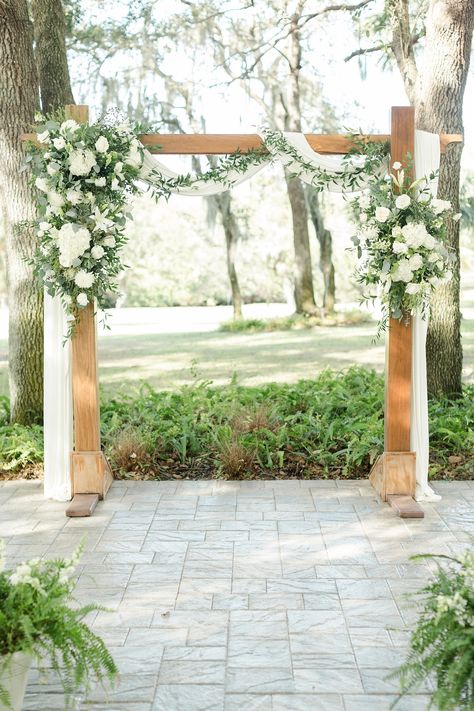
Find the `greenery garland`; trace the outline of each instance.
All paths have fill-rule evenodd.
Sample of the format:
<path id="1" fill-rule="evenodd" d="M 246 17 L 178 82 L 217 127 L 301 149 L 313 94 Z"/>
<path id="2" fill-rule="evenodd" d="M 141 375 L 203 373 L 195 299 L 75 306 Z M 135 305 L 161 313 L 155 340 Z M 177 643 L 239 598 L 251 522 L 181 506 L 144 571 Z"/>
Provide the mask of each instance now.
<path id="1" fill-rule="evenodd" d="M 279 131 L 264 130 L 262 148 L 244 153 L 237 152 L 216 160 L 215 164 L 201 174 L 188 173 L 171 178 L 164 175 L 156 168 L 143 177 L 144 148 L 138 138 L 143 129 L 107 116 L 93 124 L 80 124 L 73 120 L 48 120 L 38 131 L 39 146 L 32 143 L 26 161 L 32 165 L 34 186 L 37 192 L 39 245 L 34 258 L 35 273 L 51 295 L 59 295 L 67 312 L 70 326 L 68 336 L 72 333 L 81 309 L 92 303 L 106 309 L 111 293 L 117 291 L 117 277 L 124 267 L 119 251 L 126 241 L 125 227 L 129 214 L 127 204 L 130 197 L 139 191 L 138 181 L 142 177 L 155 197 L 168 199 L 172 193 L 213 181 L 228 190 L 250 167 L 281 159 L 290 175 L 295 178 L 311 176 L 311 185 L 319 191 L 335 183 L 344 191 L 361 191 L 368 186 L 370 190 L 354 201 L 354 216 L 362 225 L 354 239 L 359 258 L 363 260 L 357 272 L 359 282 L 364 286 L 364 299 L 382 298 L 384 312 L 380 327 L 384 329 L 390 316 L 401 318 L 406 311 L 425 310 L 434 287 L 450 278 L 449 256 L 443 244 L 447 218 L 452 214 L 450 203 L 431 198 L 427 185 L 408 181 L 408 174 L 399 163 L 397 173 L 386 178 L 383 167 L 388 151 L 387 143 L 371 142 L 356 134 L 352 135 L 352 147 L 343 158 L 343 170 L 336 174 L 305 159 Z"/>

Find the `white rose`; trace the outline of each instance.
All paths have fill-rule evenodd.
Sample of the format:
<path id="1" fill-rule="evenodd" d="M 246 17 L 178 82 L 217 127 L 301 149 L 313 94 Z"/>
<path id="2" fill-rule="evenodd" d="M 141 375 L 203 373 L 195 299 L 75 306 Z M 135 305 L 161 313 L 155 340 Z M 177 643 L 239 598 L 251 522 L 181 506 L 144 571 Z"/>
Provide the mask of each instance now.
<path id="1" fill-rule="evenodd" d="M 411 200 L 409 196 L 406 194 L 402 194 L 397 197 L 395 203 L 396 207 L 400 209 L 405 209 L 411 204 Z"/>
<path id="2" fill-rule="evenodd" d="M 451 205 L 450 201 L 441 200 L 441 199 L 434 198 L 431 202 L 431 206 L 435 214 L 438 215 L 442 213 L 447 210 L 451 209 Z"/>
<path id="3" fill-rule="evenodd" d="M 423 266 L 423 258 L 420 254 L 416 253 L 416 254 L 412 255 L 409 259 L 410 268 L 414 271 L 415 271 Z"/>
<path id="4" fill-rule="evenodd" d="M 48 163 L 47 170 L 48 174 L 54 176 L 52 175 L 56 175 L 59 171 L 60 166 L 57 163 L 53 162 L 49 164 Z"/>
<path id="5" fill-rule="evenodd" d="M 94 184 L 98 187 L 102 187 L 106 185 L 106 178 L 102 176 L 103 177 L 96 178 L 94 182 Z"/>
<path id="6" fill-rule="evenodd" d="M 114 190 L 114 191 L 119 189 L 120 185 L 119 181 L 117 178 L 113 178 L 111 182 L 111 189 Z"/>
<path id="7" fill-rule="evenodd" d="M 106 247 L 114 247 L 116 243 L 115 237 L 110 236 L 108 237 L 107 237 L 102 240 L 102 244 Z"/>
<path id="8" fill-rule="evenodd" d="M 88 299 L 87 295 L 83 292 L 79 293 L 76 299 L 77 302 L 80 306 L 85 307 L 88 303 Z"/>
<path id="9" fill-rule="evenodd" d="M 408 259 L 403 259 L 398 262 L 395 269 L 392 274 L 392 281 L 402 281 L 407 283 L 411 281 L 413 277 L 413 273 L 410 267 Z"/>
<path id="10" fill-rule="evenodd" d="M 370 207 L 371 203 L 370 197 L 368 195 L 364 195 L 360 197 L 358 201 L 359 205 L 362 209 L 366 209 Z"/>
<path id="11" fill-rule="evenodd" d="M 375 213 L 375 217 L 377 221 L 382 222 L 386 222 L 390 215 L 391 214 L 389 209 L 385 207 L 377 207 Z"/>
<path id="12" fill-rule="evenodd" d="M 114 168 L 114 172 L 119 175 L 122 171 L 123 167 L 123 163 L 120 161 L 118 161 L 115 166 Z"/>
<path id="13" fill-rule="evenodd" d="M 75 205 L 79 204 L 82 200 L 82 193 L 79 191 L 72 189 L 71 189 L 67 191 L 66 196 L 67 200 L 73 205 Z"/>
<path id="14" fill-rule="evenodd" d="M 61 124 L 60 129 L 63 132 L 68 130 L 74 132 L 78 130 L 79 129 L 79 125 L 76 121 L 72 119 L 68 119 Z"/>
<path id="15" fill-rule="evenodd" d="M 77 286 L 81 288 L 85 288 L 86 289 L 91 287 L 94 282 L 95 278 L 93 273 L 81 270 L 76 273 L 74 280 Z"/>
<path id="16" fill-rule="evenodd" d="M 98 153 L 105 153 L 109 148 L 109 143 L 106 137 L 104 136 L 100 136 L 95 143 L 95 147 Z"/>
<path id="17" fill-rule="evenodd" d="M 87 149 L 83 150 L 78 148 L 77 150 L 72 151 L 69 157 L 70 173 L 77 176 L 84 176 L 88 175 L 95 164 L 95 157 L 93 152 Z"/>
<path id="18" fill-rule="evenodd" d="M 392 248 L 393 252 L 396 254 L 403 254 L 407 252 L 408 250 L 408 246 L 406 243 L 398 241 L 394 241 Z"/>
<path id="19" fill-rule="evenodd" d="M 44 177 L 38 176 L 35 181 L 35 186 L 40 190 L 44 192 L 48 192 L 49 188 L 48 182 Z"/>
<path id="20" fill-rule="evenodd" d="M 396 161 L 392 164 L 392 168 L 395 170 L 400 170 L 402 168 L 402 164 L 398 161 Z"/>
<path id="21" fill-rule="evenodd" d="M 359 217 L 359 219 L 362 224 L 366 223 L 368 218 L 366 213 L 362 212 Z"/>
<path id="22" fill-rule="evenodd" d="M 37 138 L 40 143 L 46 144 L 50 143 L 50 139 L 49 132 L 50 131 L 46 130 L 45 131 L 39 134 L 37 134 Z"/>
<path id="23" fill-rule="evenodd" d="M 91 253 L 92 258 L 98 260 L 102 258 L 104 254 L 104 250 L 102 246 L 98 245 L 97 245 L 92 248 Z"/>
<path id="24" fill-rule="evenodd" d="M 72 302 L 72 297 L 68 294 L 64 294 L 62 297 L 64 303 L 68 305 L 70 305 Z"/>
<path id="25" fill-rule="evenodd" d="M 421 285 L 417 283 L 411 283 L 407 284 L 405 292 L 410 295 L 414 295 L 418 293 L 421 289 Z"/>
<path id="26" fill-rule="evenodd" d="M 60 137 L 53 139 L 53 143 L 54 147 L 58 150 L 60 150 L 64 149 L 66 145 L 66 141 L 63 137 Z"/>

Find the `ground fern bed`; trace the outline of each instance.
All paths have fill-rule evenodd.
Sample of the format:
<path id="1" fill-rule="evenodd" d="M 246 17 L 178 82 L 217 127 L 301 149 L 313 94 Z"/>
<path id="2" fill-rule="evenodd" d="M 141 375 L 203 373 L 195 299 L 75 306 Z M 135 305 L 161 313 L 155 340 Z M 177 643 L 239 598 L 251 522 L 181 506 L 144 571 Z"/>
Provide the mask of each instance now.
<path id="1" fill-rule="evenodd" d="M 314 379 L 303 380 L 295 384 L 270 383 L 256 387 L 242 386 L 235 380 L 225 387 L 214 387 L 211 383 L 200 381 L 175 391 L 156 391 L 145 385 L 132 393 L 129 388 L 102 402 L 102 433 L 105 449 L 117 476 L 135 478 L 206 478 L 305 477 L 309 478 L 366 477 L 375 458 L 383 449 L 383 379 L 372 370 L 354 367 L 344 372 L 324 371 Z M 433 476 L 444 478 L 474 478 L 474 386 L 467 386 L 460 400 L 437 399 L 430 402 L 431 450 L 431 471 Z M 0 468 L 9 476 L 34 472 L 42 458 L 41 428 L 13 428 L 6 423 L 7 414 L 5 410 L 4 424 L 0 428 Z"/>

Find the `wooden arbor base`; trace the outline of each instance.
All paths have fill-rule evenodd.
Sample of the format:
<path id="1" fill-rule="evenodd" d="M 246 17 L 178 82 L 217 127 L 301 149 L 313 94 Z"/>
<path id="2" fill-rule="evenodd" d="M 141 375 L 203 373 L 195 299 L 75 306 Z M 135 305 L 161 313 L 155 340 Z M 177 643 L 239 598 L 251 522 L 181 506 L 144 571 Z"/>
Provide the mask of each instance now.
<path id="1" fill-rule="evenodd" d="M 415 452 L 386 452 L 377 458 L 371 470 L 369 477 L 371 484 L 383 500 L 388 502 L 401 518 L 424 518 L 424 512 L 414 499 L 416 484 L 416 456 Z"/>
<path id="2" fill-rule="evenodd" d="M 90 516 L 95 508 L 99 500 L 104 498 L 113 480 L 113 475 L 109 464 L 102 451 L 92 452 L 73 452 L 71 456 L 71 465 L 73 498 L 66 510 L 66 516 L 72 517 L 85 516 Z"/>

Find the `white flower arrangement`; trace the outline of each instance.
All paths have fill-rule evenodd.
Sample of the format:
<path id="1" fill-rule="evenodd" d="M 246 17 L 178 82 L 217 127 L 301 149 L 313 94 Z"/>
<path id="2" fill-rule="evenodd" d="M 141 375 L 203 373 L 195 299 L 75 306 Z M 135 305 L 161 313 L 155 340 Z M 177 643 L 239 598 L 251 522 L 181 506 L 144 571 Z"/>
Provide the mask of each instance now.
<path id="1" fill-rule="evenodd" d="M 80 124 L 70 119 L 61 123 L 50 120 L 37 132 L 41 148 L 31 144 L 27 162 L 32 162 L 35 188 L 38 194 L 38 232 L 39 244 L 34 260 L 35 272 L 51 295 L 59 295 L 70 318 L 71 333 L 81 308 L 96 301 L 102 307 L 108 294 L 117 288 L 115 278 L 122 269 L 120 250 L 125 241 L 124 230 L 127 216 L 126 205 L 128 197 L 139 190 L 135 184 L 143 159 L 143 147 L 129 123 L 113 125 L 106 118 L 94 124 Z"/>
<path id="2" fill-rule="evenodd" d="M 431 197 L 427 182 L 432 178 L 410 182 L 401 164 L 397 161 L 393 166 L 394 172 L 386 179 L 372 181 L 368 192 L 353 200 L 354 211 L 361 226 L 353 239 L 361 262 L 357 270 L 357 280 L 363 287 L 363 299 L 368 301 L 380 296 L 384 314 L 379 325 L 379 333 L 387 326 L 390 316 L 399 319 L 418 310 L 425 311 L 435 288 L 449 281 L 453 275 L 450 269 L 451 256 L 444 245 L 447 218 L 454 218 L 450 202 Z"/>

